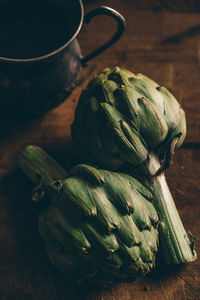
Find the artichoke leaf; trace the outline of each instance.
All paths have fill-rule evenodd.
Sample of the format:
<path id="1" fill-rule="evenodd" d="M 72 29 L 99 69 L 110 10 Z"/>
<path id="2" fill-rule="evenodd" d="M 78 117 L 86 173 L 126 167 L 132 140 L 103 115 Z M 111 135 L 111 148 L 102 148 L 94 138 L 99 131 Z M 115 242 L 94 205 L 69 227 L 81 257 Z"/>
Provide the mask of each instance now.
<path id="1" fill-rule="evenodd" d="M 158 216 L 156 210 L 152 204 L 152 203 L 148 201 L 148 200 L 143 197 L 141 197 L 141 201 L 142 201 L 146 208 L 146 210 L 151 221 L 154 226 L 156 227 L 159 221 Z"/>
<path id="2" fill-rule="evenodd" d="M 105 183 L 104 179 L 103 174 L 101 174 L 100 170 L 97 169 L 89 165 L 81 164 L 79 164 L 72 168 L 69 173 L 69 176 L 73 176 L 74 175 L 82 178 L 88 182 L 89 183 L 93 185 L 95 185 L 99 186 Z"/>
<path id="3" fill-rule="evenodd" d="M 164 87 L 157 87 L 157 90 L 163 95 L 164 101 L 164 114 L 166 117 L 166 118 L 168 125 L 169 128 L 175 128 L 178 124 L 180 120 L 180 106 L 179 104 L 173 95 Z"/>
<path id="4" fill-rule="evenodd" d="M 149 230 L 145 230 L 143 231 L 146 242 L 150 248 L 152 253 L 156 253 L 158 251 L 157 238 L 155 234 L 154 235 L 155 229 L 156 228 L 152 227 L 151 228 L 150 232 Z"/>
<path id="5" fill-rule="evenodd" d="M 153 253 L 152 253 L 150 248 L 148 244 L 144 235 L 142 235 L 142 241 L 140 247 L 140 255 L 143 262 L 147 263 L 152 262 L 153 264 L 154 257 Z"/>
<path id="6" fill-rule="evenodd" d="M 129 214 L 134 211 L 133 210 L 133 200 L 132 196 L 130 192 L 130 187 L 129 182 L 125 180 L 121 175 L 120 179 L 115 173 L 114 175 L 110 172 L 105 172 L 105 181 L 110 183 L 105 185 L 105 188 L 107 192 L 107 196 L 114 206 L 118 209 L 121 214 Z"/>
<path id="7" fill-rule="evenodd" d="M 69 243 L 81 250 L 83 251 L 87 251 L 91 246 L 81 228 L 72 226 L 69 222 L 65 217 L 61 211 L 55 208 L 50 207 L 49 209 L 48 207 L 47 213 L 48 217 L 46 218 L 47 224 L 51 232 L 58 241 L 67 249 L 69 248 Z M 66 235 L 71 238 L 66 240 L 65 236 Z"/>
<path id="8" fill-rule="evenodd" d="M 109 75 L 108 73 L 108 79 L 113 81 L 117 83 L 120 86 L 124 86 L 129 85 L 129 78 L 133 76 L 133 75 L 134 74 L 129 71 L 125 69 L 122 69 L 118 67 L 115 67 Z"/>
<path id="9" fill-rule="evenodd" d="M 84 180 L 78 177 L 73 176 L 75 177 L 70 177 L 63 181 L 63 187 L 61 191 L 61 198 L 60 202 L 65 206 L 65 201 L 66 203 L 70 201 L 86 215 L 89 216 L 95 216 L 97 213 L 96 206 L 90 191 L 89 187 L 86 185 Z"/>
<path id="10" fill-rule="evenodd" d="M 120 221 L 118 215 L 117 209 L 115 207 L 109 200 L 102 187 L 97 189 L 91 188 L 91 193 L 94 199 L 96 205 L 97 211 L 97 213 L 95 219 L 103 226 L 107 229 L 107 232 L 111 232 L 114 230 L 118 229 L 120 226 Z"/>
<path id="11" fill-rule="evenodd" d="M 113 94 L 114 92 L 118 87 L 117 83 L 116 83 L 113 81 L 107 80 L 102 83 L 102 97 L 103 101 L 101 102 L 105 102 L 113 106 L 115 106 L 116 99 L 115 98 Z"/>
<path id="12" fill-rule="evenodd" d="M 127 117 L 131 119 L 134 123 L 136 128 L 138 128 L 138 116 L 139 106 L 137 100 L 137 99 L 142 96 L 136 91 L 131 88 L 133 87 L 128 86 L 124 86 L 121 88 L 117 89 L 114 93 L 115 99 L 116 97 L 115 105 L 116 109 Z"/>
<path id="13" fill-rule="evenodd" d="M 99 232 L 98 231 L 95 227 L 90 225 L 91 224 L 85 224 L 84 229 L 84 231 L 87 235 L 92 245 L 94 240 L 96 242 L 103 247 L 106 252 L 110 252 L 112 253 L 118 250 L 119 249 L 119 245 L 117 240 L 115 234 L 104 235 Z"/>
<path id="14" fill-rule="evenodd" d="M 126 246 L 130 247 L 134 245 L 135 244 L 140 244 L 141 242 L 141 234 L 139 230 L 133 220 L 132 215 L 128 216 L 122 216 L 120 219 L 120 226 L 118 232 L 117 230 L 117 235 L 121 242 L 123 242 Z"/>
<path id="15" fill-rule="evenodd" d="M 119 155 L 124 162 L 128 162 L 132 164 L 138 165 L 142 163 L 146 160 L 148 152 L 147 154 L 146 149 L 143 144 L 140 140 L 138 136 L 139 135 L 135 135 L 135 143 L 137 146 L 137 148 L 134 147 L 134 145 L 132 145 L 122 131 L 116 128 L 114 128 L 113 131 L 116 143 L 119 149 L 120 150 Z M 142 150 L 141 152 L 139 151 Z"/>
<path id="16" fill-rule="evenodd" d="M 134 202 L 133 211 L 133 219 L 140 231 L 142 231 L 145 229 L 150 229 L 151 227 L 151 223 L 145 206 L 144 205 L 143 201 L 141 201 L 141 197 L 142 198 L 133 188 L 131 188 L 132 198 L 134 199 L 133 204 Z"/>
<path id="17" fill-rule="evenodd" d="M 145 141 L 149 146 L 150 150 L 154 148 L 158 145 L 166 138 L 168 131 L 168 129 L 166 121 L 163 114 L 162 114 L 157 110 L 155 106 L 153 106 L 149 100 L 145 98 L 138 98 L 138 103 L 140 107 L 139 118 L 140 122 L 139 123 L 139 131 L 140 133 L 143 137 Z"/>
<path id="18" fill-rule="evenodd" d="M 156 83 L 146 76 L 139 73 L 132 78 L 130 80 L 134 88 L 141 96 L 140 98 L 144 97 L 145 98 L 149 99 L 149 101 L 153 104 L 151 105 L 155 105 L 162 115 L 164 112 L 164 100 L 162 96 L 156 88 L 159 85 L 156 85 Z M 152 83 L 153 81 L 153 85 Z"/>

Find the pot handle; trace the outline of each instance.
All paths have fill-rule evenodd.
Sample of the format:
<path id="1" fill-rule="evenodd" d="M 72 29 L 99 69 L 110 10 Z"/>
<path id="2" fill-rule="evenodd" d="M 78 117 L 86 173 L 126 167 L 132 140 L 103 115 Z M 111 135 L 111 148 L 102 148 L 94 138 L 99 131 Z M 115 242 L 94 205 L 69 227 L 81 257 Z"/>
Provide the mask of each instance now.
<path id="1" fill-rule="evenodd" d="M 117 29 L 117 30 L 110 40 L 103 45 L 98 48 L 91 53 L 81 59 L 82 64 L 85 65 L 86 65 L 87 62 L 108 48 L 116 42 L 117 42 L 119 38 L 120 38 L 124 31 L 125 30 L 126 22 L 124 18 L 120 13 L 113 9 L 109 7 L 105 6 L 101 6 L 87 13 L 84 17 L 84 23 L 87 24 L 89 23 L 92 18 L 98 15 L 107 15 L 112 17 L 116 21 L 118 26 Z"/>

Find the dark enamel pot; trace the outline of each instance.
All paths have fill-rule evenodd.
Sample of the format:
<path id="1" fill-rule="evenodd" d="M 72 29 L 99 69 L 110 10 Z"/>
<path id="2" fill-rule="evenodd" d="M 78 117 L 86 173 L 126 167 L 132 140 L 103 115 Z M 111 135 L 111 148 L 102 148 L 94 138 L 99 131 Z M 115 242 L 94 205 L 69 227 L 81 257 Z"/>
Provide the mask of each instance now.
<path id="1" fill-rule="evenodd" d="M 60 104 L 69 96 L 71 92 L 77 85 L 82 66 L 86 65 L 87 62 L 113 44 L 119 39 L 123 32 L 125 27 L 125 21 L 121 14 L 111 8 L 103 6 L 95 9 L 84 15 L 83 5 L 81 0 L 45 0 L 43 9 L 48 15 L 48 2 L 60 10 L 67 21 L 63 26 L 67 28 L 65 39 L 60 44 L 49 51 L 40 55 L 31 56 L 15 54 L 15 44 L 12 48 L 12 56 L 0 54 L 0 110 L 1 116 L 6 116 L 17 115 L 21 117 L 37 116 Z M 111 16 L 118 24 L 116 33 L 111 37 L 109 41 L 85 57 L 82 57 L 80 48 L 77 37 L 84 23 L 89 23 L 92 18 L 101 14 Z M 22 17 L 27 14 L 25 9 L 29 9 L 29 15 L 38 13 L 37 0 L 34 1 L 34 6 L 31 10 L 30 5 L 24 8 L 24 4 L 28 1 L 20 0 L 17 3 L 18 8 L 22 13 Z M 12 8 L 13 3 L 17 0 L 0 0 L 0 7 L 8 3 L 12 13 L 16 10 L 16 6 Z M 34 42 L 30 45 L 33 49 Z"/>

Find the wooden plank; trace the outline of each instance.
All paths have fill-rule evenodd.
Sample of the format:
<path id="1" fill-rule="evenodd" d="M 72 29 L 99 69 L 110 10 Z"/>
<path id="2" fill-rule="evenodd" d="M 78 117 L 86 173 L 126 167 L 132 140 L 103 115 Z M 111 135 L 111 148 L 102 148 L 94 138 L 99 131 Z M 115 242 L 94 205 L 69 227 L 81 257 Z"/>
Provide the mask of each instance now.
<path id="1" fill-rule="evenodd" d="M 13 171 L 0 170 L 0 176 L 2 184 L 0 202 L 0 218 L 1 222 L 0 241 L 1 246 L 0 251 L 0 294 L 2 299 L 35 299 L 39 300 L 47 299 L 52 300 L 57 299 L 61 300 L 80 299 L 94 300 L 98 299 L 111 300 L 125 300 L 129 299 L 146 300 L 153 300 L 158 299 L 169 300 L 198 299 L 199 291 L 199 284 L 200 264 L 199 260 L 183 267 L 168 267 L 163 264 L 147 277 L 139 279 L 134 282 L 113 284 L 109 289 L 98 289 L 87 285 L 78 287 L 70 284 L 69 279 L 65 278 L 51 266 L 47 258 L 37 230 L 36 217 L 37 207 L 30 201 L 30 192 L 32 186 L 28 180 L 19 170 Z M 200 179 L 200 154 L 199 150 L 188 150 L 182 149 L 177 152 L 173 165 L 167 172 L 167 179 L 181 216 L 187 231 L 191 231 L 196 237 L 196 246 L 198 255 L 200 255 L 200 237 L 199 239 L 200 225 L 199 221 L 200 217 L 198 196 L 200 192 L 199 177 Z M 67 160 L 63 152 L 62 155 L 54 153 L 54 157 L 58 160 L 62 161 Z M 52 151 L 50 146 L 46 145 L 47 151 Z"/>

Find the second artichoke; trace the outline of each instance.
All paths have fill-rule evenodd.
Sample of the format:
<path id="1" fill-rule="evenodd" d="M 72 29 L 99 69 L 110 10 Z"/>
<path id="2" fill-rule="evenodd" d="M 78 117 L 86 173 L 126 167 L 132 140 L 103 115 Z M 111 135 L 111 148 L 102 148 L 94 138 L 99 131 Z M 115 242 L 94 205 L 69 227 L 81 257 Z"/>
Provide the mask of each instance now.
<path id="1" fill-rule="evenodd" d="M 81 164 L 74 167 L 69 174 L 39 147 L 29 146 L 22 151 L 19 156 L 19 166 L 35 183 L 40 177 L 38 188 L 35 188 L 34 201 L 44 193 L 49 200 L 49 206 L 41 215 L 39 219 L 39 229 L 51 262 L 64 273 L 74 275 L 75 279 L 104 280 L 109 281 L 115 278 L 127 279 L 147 274 L 155 265 L 155 259 L 158 248 L 158 217 L 153 205 L 151 192 L 129 175 L 97 169 L 88 165 Z"/>

